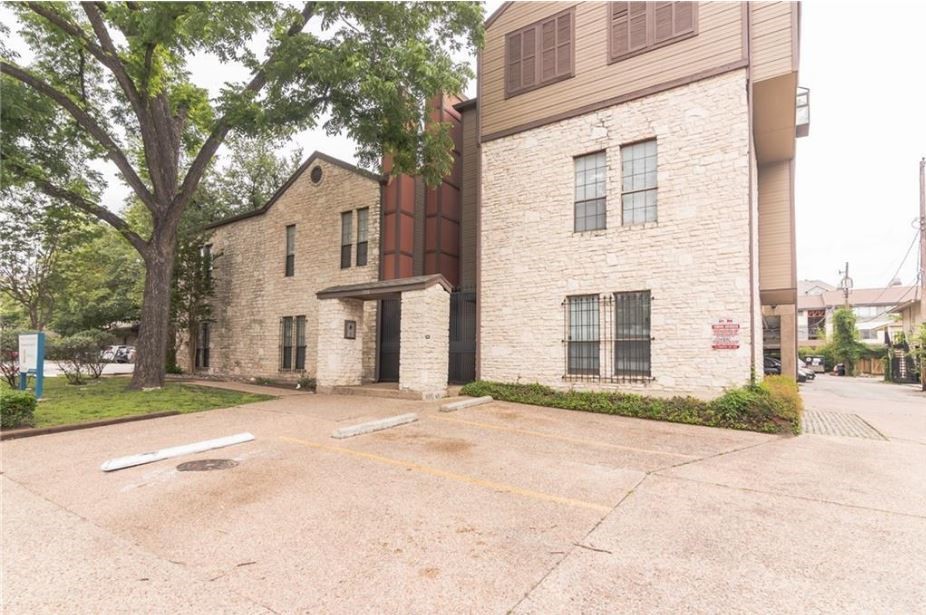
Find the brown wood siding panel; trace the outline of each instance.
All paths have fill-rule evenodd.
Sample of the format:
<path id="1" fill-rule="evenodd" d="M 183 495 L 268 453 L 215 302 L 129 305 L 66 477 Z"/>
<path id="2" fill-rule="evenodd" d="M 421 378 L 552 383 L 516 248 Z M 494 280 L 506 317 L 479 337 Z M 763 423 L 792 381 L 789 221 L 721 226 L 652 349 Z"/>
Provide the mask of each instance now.
<path id="1" fill-rule="evenodd" d="M 584 3 L 552 2 L 548 3 L 516 3 L 506 10 L 489 28 L 480 64 L 482 134 L 490 134 L 564 113 L 574 109 L 736 62 L 744 57 L 742 38 L 742 11 L 738 3 L 702 3 L 697 10 L 698 23 L 696 36 L 608 64 L 608 35 L 609 7 L 603 3 Z M 575 70 L 572 78 L 505 99 L 505 35 L 570 7 L 575 5 Z"/>
<path id="2" fill-rule="evenodd" d="M 760 289 L 777 289 L 794 288 L 796 283 L 793 277 L 793 227 L 791 217 L 791 170 L 789 160 L 762 166 L 758 168 L 759 254 Z"/>
<path id="3" fill-rule="evenodd" d="M 793 72 L 796 65 L 796 58 L 792 57 L 794 48 L 792 37 L 798 35 L 793 31 L 793 12 L 798 11 L 796 3 L 782 2 L 756 2 L 749 5 L 752 15 L 752 38 L 751 45 L 752 51 L 753 77 L 755 82 Z"/>

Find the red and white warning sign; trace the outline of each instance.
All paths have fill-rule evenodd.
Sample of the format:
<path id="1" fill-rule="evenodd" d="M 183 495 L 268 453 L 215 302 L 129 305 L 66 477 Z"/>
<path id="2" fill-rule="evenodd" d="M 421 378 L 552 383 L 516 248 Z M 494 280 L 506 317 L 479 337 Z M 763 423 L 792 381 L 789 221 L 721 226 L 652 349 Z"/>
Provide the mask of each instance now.
<path id="1" fill-rule="evenodd" d="M 722 319 L 712 325 L 713 336 L 712 349 L 737 349 L 740 347 L 739 336 L 740 325 L 729 319 Z"/>

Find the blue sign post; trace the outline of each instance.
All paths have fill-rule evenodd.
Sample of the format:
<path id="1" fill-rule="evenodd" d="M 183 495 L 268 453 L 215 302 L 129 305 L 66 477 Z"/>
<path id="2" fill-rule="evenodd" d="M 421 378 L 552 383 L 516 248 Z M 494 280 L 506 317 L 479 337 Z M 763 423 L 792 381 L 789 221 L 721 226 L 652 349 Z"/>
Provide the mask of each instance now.
<path id="1" fill-rule="evenodd" d="M 19 335 L 18 356 L 20 368 L 20 379 L 19 386 L 20 390 L 26 390 L 29 375 L 33 375 L 35 379 L 35 398 L 41 398 L 43 393 L 44 379 L 45 333 L 39 332 Z"/>

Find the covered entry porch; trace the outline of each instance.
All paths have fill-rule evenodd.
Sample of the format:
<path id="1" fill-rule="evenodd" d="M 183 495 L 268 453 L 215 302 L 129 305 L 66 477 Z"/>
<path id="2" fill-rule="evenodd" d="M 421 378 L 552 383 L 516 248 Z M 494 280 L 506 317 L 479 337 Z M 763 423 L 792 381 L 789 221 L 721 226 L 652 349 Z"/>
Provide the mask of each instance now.
<path id="1" fill-rule="evenodd" d="M 318 292 L 318 330 L 317 387 L 320 392 L 332 392 L 338 387 L 363 385 L 364 348 L 371 348 L 370 344 L 364 344 L 364 335 L 370 328 L 364 326 L 364 301 L 378 301 L 381 308 L 375 311 L 381 321 L 376 328 L 376 380 L 395 380 L 395 373 L 398 377 L 398 390 L 421 399 L 434 399 L 446 396 L 449 348 L 450 284 L 441 274 L 331 287 Z M 381 322 L 385 316 L 390 322 Z"/>

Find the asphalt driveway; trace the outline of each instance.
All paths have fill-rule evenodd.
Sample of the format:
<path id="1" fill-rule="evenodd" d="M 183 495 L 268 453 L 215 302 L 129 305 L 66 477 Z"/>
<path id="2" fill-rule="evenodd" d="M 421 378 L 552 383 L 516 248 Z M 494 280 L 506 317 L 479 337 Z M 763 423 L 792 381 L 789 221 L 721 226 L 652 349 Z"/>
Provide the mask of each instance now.
<path id="1" fill-rule="evenodd" d="M 916 612 L 926 601 L 926 399 L 911 388 L 822 377 L 802 389 L 811 409 L 859 417 L 879 435 L 878 439 L 821 434 L 781 437 L 497 403 L 448 414 L 437 412 L 437 403 L 286 393 L 281 399 L 234 408 L 2 443 L 3 613 L 116 612 L 224 613 L 371 612 L 431 613 L 436 612 Z M 240 432 L 251 431 L 257 440 L 236 447 L 104 474 L 97 469 L 104 459 Z M 417 423 L 347 440 L 329 438 L 336 427 L 411 411 L 421 415 Z M 210 472 L 178 472 L 177 463 L 201 458 L 232 458 L 238 467 Z"/>

